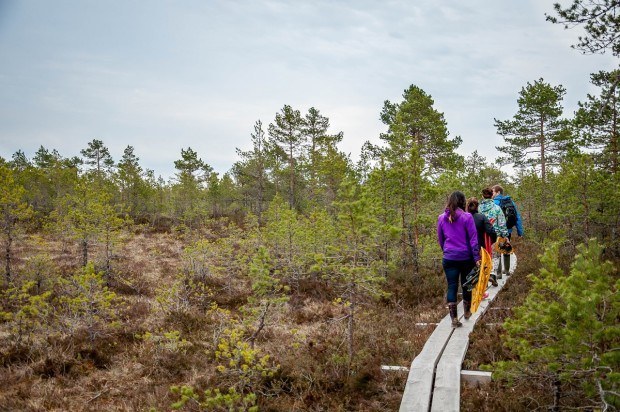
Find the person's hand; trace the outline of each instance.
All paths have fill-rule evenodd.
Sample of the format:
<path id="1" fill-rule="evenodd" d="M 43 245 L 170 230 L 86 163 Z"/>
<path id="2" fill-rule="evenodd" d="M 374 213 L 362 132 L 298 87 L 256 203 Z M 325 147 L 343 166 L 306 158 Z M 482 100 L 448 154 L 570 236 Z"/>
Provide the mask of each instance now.
<path id="1" fill-rule="evenodd" d="M 477 260 L 479 261 L 476 261 L 476 266 L 478 266 L 478 268 L 481 264 L 481 260 Z"/>

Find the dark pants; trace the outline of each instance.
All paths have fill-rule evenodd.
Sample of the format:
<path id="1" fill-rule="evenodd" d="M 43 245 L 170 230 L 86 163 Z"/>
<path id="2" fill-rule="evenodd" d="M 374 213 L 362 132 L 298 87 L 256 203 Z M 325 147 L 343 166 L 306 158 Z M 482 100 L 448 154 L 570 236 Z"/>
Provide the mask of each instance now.
<path id="1" fill-rule="evenodd" d="M 501 273 L 505 275 L 509 274 L 510 268 L 510 255 L 501 255 L 498 266 L 497 267 L 496 273 L 499 275 Z"/>
<path id="2" fill-rule="evenodd" d="M 505 274 L 509 274 L 510 264 L 510 254 L 500 254 L 500 258 L 498 261 L 498 265 L 496 269 L 496 274 L 499 275 L 500 273 Z M 507 237 L 509 241 L 511 237 L 511 233 L 510 232 Z"/>
<path id="3" fill-rule="evenodd" d="M 463 294 L 463 300 L 467 301 L 471 301 L 471 291 L 467 291 L 462 285 L 465 283 L 467 274 L 474 268 L 475 264 L 474 260 L 459 261 L 443 259 L 442 264 L 446 277 L 448 286 L 447 289 L 447 302 L 452 303 L 457 301 L 457 295 L 459 283 L 459 277 Z"/>

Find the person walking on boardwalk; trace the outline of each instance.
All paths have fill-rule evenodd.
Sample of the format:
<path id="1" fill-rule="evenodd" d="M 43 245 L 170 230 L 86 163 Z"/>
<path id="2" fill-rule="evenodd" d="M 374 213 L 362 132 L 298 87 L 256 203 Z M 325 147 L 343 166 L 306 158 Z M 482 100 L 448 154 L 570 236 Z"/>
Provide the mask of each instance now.
<path id="1" fill-rule="evenodd" d="M 488 219 L 493 226 L 497 236 L 502 237 L 508 237 L 508 230 L 506 226 L 506 222 L 505 217 L 500 207 L 494 203 L 493 196 L 493 190 L 490 188 L 485 188 L 481 190 L 483 198 L 479 205 L 479 211 L 488 218 Z M 491 282 L 493 286 L 497 286 L 497 278 L 501 279 L 500 262 L 500 252 L 493 250 L 492 254 L 494 265 L 496 272 L 491 275 Z"/>
<path id="2" fill-rule="evenodd" d="M 479 212 L 479 203 L 477 198 L 472 197 L 467 200 L 467 212 L 473 216 L 476 227 L 478 238 L 479 247 L 484 247 L 490 255 L 492 252 L 492 245 L 497 241 L 497 235 L 493 226 L 487 217 L 483 214 Z"/>
<path id="3" fill-rule="evenodd" d="M 465 195 L 459 191 L 454 191 L 448 198 L 447 204 L 444 212 L 438 216 L 437 227 L 438 242 L 443 254 L 442 263 L 447 282 L 447 300 L 453 329 L 463 325 L 458 319 L 457 306 L 457 293 L 459 284 L 464 285 L 467 275 L 475 266 L 480 264 L 480 253 L 476 228 L 473 216 L 465 211 L 466 203 Z M 471 292 L 462 287 L 464 301 L 471 302 Z"/>
<path id="4" fill-rule="evenodd" d="M 521 217 L 515 204 L 511 197 L 503 194 L 504 189 L 499 185 L 492 186 L 492 189 L 494 202 L 502 211 L 505 217 L 507 230 L 507 238 L 510 240 L 513 230 L 516 226 L 517 234 L 519 237 L 523 236 L 523 229 Z M 510 261 L 510 253 L 503 253 L 503 257 L 502 272 L 500 274 L 509 275 Z M 498 271 L 500 269 L 498 264 Z"/>
<path id="5" fill-rule="evenodd" d="M 478 243 L 481 249 L 485 249 L 488 254 L 489 260 L 489 266 L 491 265 L 490 258 L 492 254 L 492 245 L 497 241 L 497 235 L 493 226 L 486 216 L 479 212 L 479 203 L 477 198 L 472 197 L 467 200 L 467 212 L 473 216 L 478 236 Z M 464 301 L 465 318 L 468 319 L 471 315 L 471 302 Z M 487 277 L 487 281 L 483 282 L 485 291 L 488 284 L 488 275 Z M 483 255 L 481 252 L 481 258 L 484 262 Z M 496 280 L 493 286 L 497 286 Z"/>

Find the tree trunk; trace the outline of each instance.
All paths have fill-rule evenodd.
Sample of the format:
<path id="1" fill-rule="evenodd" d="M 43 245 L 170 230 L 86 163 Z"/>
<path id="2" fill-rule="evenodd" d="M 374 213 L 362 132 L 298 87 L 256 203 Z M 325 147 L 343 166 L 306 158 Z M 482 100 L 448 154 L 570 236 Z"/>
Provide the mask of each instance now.
<path id="1" fill-rule="evenodd" d="M 11 272 L 11 249 L 13 238 L 11 229 L 10 224 L 6 233 L 7 235 L 7 239 L 5 253 L 5 260 L 6 258 L 5 267 L 5 275 L 7 283 L 10 283 L 12 275 Z"/>
<path id="2" fill-rule="evenodd" d="M 294 208 L 294 169 L 293 148 L 293 144 L 289 145 L 289 175 L 290 173 L 289 180 L 289 206 L 291 209 Z"/>
<path id="3" fill-rule="evenodd" d="M 265 321 L 268 311 L 270 304 L 268 301 L 267 303 L 260 315 L 259 319 L 259 323 L 256 329 L 252 335 L 249 339 L 250 345 L 252 349 L 254 349 L 255 343 L 255 341 L 257 337 L 264 327 L 265 325 Z"/>
<path id="4" fill-rule="evenodd" d="M 612 108 L 614 106 L 612 129 L 610 146 L 611 158 L 611 168 L 614 175 L 616 175 L 618 168 L 619 157 L 618 136 L 618 129 L 617 125 L 618 119 L 618 114 L 616 108 L 616 97 L 614 93 L 614 100 Z"/>
<path id="5" fill-rule="evenodd" d="M 553 383 L 553 404 L 551 410 L 554 412 L 559 412 L 560 410 L 561 387 L 561 381 L 556 377 Z"/>
<path id="6" fill-rule="evenodd" d="M 350 300 L 349 314 L 347 330 L 348 350 L 349 359 L 348 360 L 348 375 L 352 374 L 351 373 L 352 365 L 354 357 L 354 332 L 355 322 L 354 317 L 355 313 L 354 290 L 355 284 L 350 285 L 351 289 Z"/>
<path id="7" fill-rule="evenodd" d="M 546 182 L 546 160 L 545 155 L 546 157 L 545 149 L 546 149 L 545 145 L 544 122 L 544 118 L 545 117 L 541 116 L 540 121 L 540 134 L 539 139 L 541 160 L 541 177 L 543 185 L 544 186 Z"/>
<path id="8" fill-rule="evenodd" d="M 85 267 L 87 266 L 88 260 L 88 242 L 87 238 L 83 238 L 81 242 L 82 250 L 82 266 Z"/>
<path id="9" fill-rule="evenodd" d="M 106 285 L 110 287 L 111 269 L 111 241 L 110 230 L 109 227 L 106 231 L 105 240 L 106 241 L 105 250 L 106 261 L 105 262 L 105 273 Z"/>

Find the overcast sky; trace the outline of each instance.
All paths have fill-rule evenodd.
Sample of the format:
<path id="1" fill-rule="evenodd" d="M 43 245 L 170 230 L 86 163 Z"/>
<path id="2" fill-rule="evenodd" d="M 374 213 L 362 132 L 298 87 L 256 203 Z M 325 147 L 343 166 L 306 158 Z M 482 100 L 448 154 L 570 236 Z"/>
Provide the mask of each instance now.
<path id="1" fill-rule="evenodd" d="M 465 156 L 476 150 L 490 161 L 498 155 L 494 147 L 504 142 L 496 133 L 493 119 L 509 120 L 516 112 L 518 94 L 523 86 L 542 77 L 553 85 L 561 84 L 568 90 L 563 104 L 569 116 L 588 92 L 595 92 L 589 82 L 589 73 L 614 68 L 618 62 L 610 55 L 584 56 L 570 48 L 580 32 L 546 22 L 544 12 L 552 13 L 552 1 L 526 0 L 413 1 L 326 0 L 316 1 L 252 0 L 119 1 L 81 0 L 0 0 L 0 156 L 8 158 L 20 148 L 30 158 L 40 146 L 58 150 L 64 157 L 75 156 L 94 138 L 102 140 L 118 162 L 126 145 L 132 145 L 143 166 L 169 178 L 174 172 L 173 161 L 180 158 L 181 148 L 191 147 L 220 174 L 229 170 L 236 158 L 235 148 L 248 149 L 254 123 L 260 119 L 266 127 L 286 103 L 304 114 L 313 106 L 330 119 L 332 132 L 345 133 L 340 148 L 356 160 L 366 139 L 378 144 L 385 127 L 378 118 L 384 101 L 400 102 L 405 88 L 414 83 L 433 97 L 437 109 L 444 113 L 451 136 L 461 136 L 464 142 L 458 151 Z"/>

